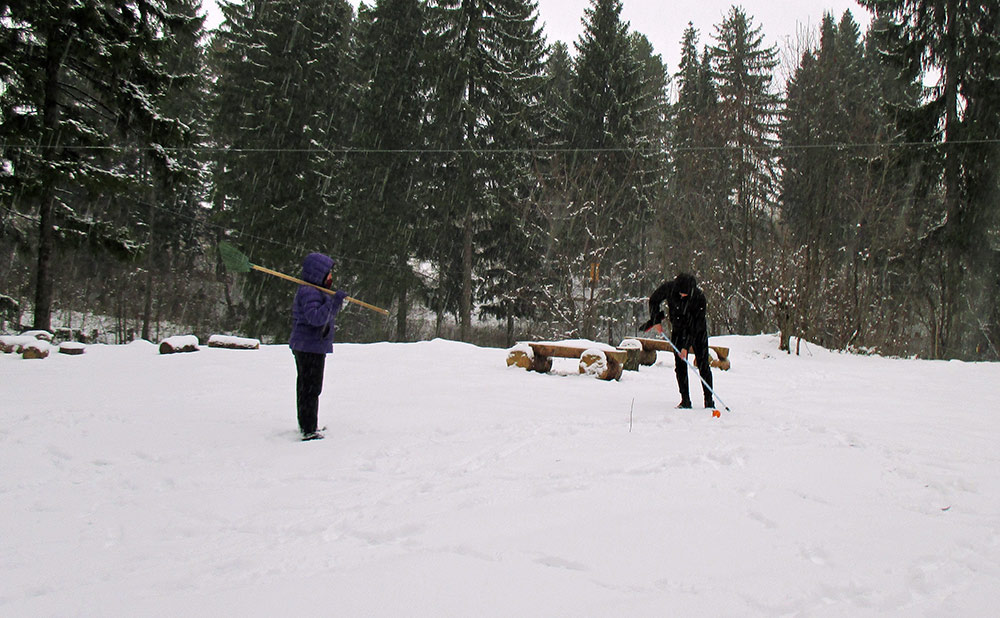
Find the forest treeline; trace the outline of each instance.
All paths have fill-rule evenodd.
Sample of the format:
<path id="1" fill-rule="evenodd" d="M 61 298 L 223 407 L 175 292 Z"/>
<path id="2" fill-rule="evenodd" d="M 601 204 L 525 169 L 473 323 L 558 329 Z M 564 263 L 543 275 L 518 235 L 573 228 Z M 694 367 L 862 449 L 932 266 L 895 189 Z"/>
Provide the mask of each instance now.
<path id="1" fill-rule="evenodd" d="M 683 36 L 679 66 L 667 68 L 646 37 L 621 20 L 622 0 L 593 0 L 582 16 L 584 32 L 572 45 L 546 41 L 534 0 L 378 0 L 354 10 L 347 0 L 253 0 L 220 3 L 224 21 L 207 33 L 199 0 L 2 0 L 0 8 L 0 295 L 8 329 L 25 317 L 42 330 L 92 314 L 113 317 L 116 339 L 155 338 L 171 327 L 287 340 L 292 285 L 274 277 L 226 272 L 215 247 L 225 239 L 258 264 L 295 275 L 306 252 L 321 251 L 334 257 L 336 285 L 357 298 L 391 309 L 389 318 L 357 309 L 339 322 L 338 340 L 364 341 L 440 336 L 501 345 L 523 337 L 583 337 L 616 343 L 647 318 L 646 297 L 663 279 L 683 270 L 695 273 L 709 300 L 711 334 L 777 332 L 834 348 L 939 358 L 1000 359 L 1000 4 L 935 0 L 861 0 L 873 17 L 866 33 L 849 13 L 823 16 L 821 27 L 785 51 L 767 44 L 754 17 L 735 6 L 706 34 L 690 23 Z"/>

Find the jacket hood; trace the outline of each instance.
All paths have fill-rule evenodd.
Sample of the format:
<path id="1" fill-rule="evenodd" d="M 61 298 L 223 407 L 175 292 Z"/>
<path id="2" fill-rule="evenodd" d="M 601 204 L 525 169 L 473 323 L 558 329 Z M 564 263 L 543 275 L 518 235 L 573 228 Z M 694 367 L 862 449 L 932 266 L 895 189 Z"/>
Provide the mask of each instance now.
<path id="1" fill-rule="evenodd" d="M 675 289 L 678 294 L 682 293 L 689 294 L 693 293 L 697 285 L 697 281 L 693 275 L 688 273 L 679 273 L 674 280 L 675 285 Z"/>
<path id="2" fill-rule="evenodd" d="M 310 283 L 317 285 L 322 285 L 327 275 L 331 270 L 334 264 L 334 260 L 328 256 L 320 253 L 310 253 L 304 260 L 302 266 L 302 279 Z"/>

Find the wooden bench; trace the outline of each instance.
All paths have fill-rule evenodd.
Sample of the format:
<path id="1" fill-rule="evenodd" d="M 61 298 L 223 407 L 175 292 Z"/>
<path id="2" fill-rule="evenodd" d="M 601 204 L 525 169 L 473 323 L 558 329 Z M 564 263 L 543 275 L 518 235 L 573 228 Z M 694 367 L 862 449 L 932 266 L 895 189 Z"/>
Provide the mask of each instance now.
<path id="1" fill-rule="evenodd" d="M 516 366 L 546 374 L 552 367 L 552 358 L 580 358 L 579 373 L 588 373 L 602 380 L 619 380 L 627 357 L 626 351 L 591 342 L 574 341 L 570 342 L 530 342 L 517 345 L 508 352 L 507 366 Z M 528 346 L 530 353 L 524 347 Z"/>
<path id="2" fill-rule="evenodd" d="M 663 351 L 673 353 L 673 349 L 667 341 L 662 339 L 643 338 L 639 337 L 634 339 L 640 342 L 642 346 L 643 353 L 640 357 L 640 364 L 647 365 L 655 364 L 657 351 Z M 722 370 L 726 370 L 730 369 L 731 365 L 729 358 L 729 348 L 720 346 L 709 346 L 710 349 L 715 352 L 718 358 L 710 360 L 710 366 Z M 692 364 L 696 364 L 692 357 L 688 357 Z"/>

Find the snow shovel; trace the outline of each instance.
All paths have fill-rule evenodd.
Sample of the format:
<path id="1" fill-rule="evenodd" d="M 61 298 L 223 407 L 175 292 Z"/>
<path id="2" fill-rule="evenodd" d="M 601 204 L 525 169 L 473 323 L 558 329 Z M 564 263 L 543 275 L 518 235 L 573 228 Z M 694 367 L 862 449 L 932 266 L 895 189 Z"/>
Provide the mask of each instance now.
<path id="1" fill-rule="evenodd" d="M 310 286 L 328 294 L 333 295 L 337 292 L 282 273 L 251 263 L 247 257 L 229 243 L 222 241 L 218 246 L 221 257 L 227 269 L 234 272 L 248 272 L 255 270 L 281 278 L 302 285 Z M 388 311 L 378 307 L 350 297 L 345 297 L 346 301 L 388 316 Z"/>
<path id="2" fill-rule="evenodd" d="M 710 391 L 718 402 L 724 407 L 726 411 L 731 413 L 731 410 L 718 395 L 714 389 L 702 378 L 698 369 L 686 358 L 682 358 L 679 351 L 675 345 L 663 331 L 661 325 L 657 325 L 646 330 L 647 333 L 650 330 L 655 331 L 659 337 L 666 341 L 674 351 L 676 356 L 684 361 L 695 373 L 699 378 L 704 386 Z M 713 411 L 718 413 L 718 410 Z"/>

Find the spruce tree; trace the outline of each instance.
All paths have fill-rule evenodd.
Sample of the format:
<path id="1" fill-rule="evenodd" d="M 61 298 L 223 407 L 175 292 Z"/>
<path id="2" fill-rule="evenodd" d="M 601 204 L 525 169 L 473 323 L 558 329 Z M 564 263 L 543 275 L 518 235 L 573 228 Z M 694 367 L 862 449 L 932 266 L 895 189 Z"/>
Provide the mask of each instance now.
<path id="1" fill-rule="evenodd" d="M 565 124 L 565 142 L 569 150 L 562 171 L 567 202 L 575 205 L 565 229 L 564 258 L 572 267 L 571 277 L 585 280 L 584 311 L 579 325 L 584 336 L 595 337 L 600 322 L 615 313 L 632 314 L 630 307 L 614 304 L 636 290 L 633 278 L 637 270 L 635 244 L 643 245 L 641 238 L 657 193 L 656 177 L 662 166 L 662 130 L 666 73 L 643 37 L 633 37 L 622 20 L 620 0 L 595 0 L 585 11 L 585 29 L 577 43 L 573 85 Z M 604 282 L 625 282 L 626 287 L 607 288 L 600 298 L 597 290 Z"/>
<path id="2" fill-rule="evenodd" d="M 502 141 L 513 140 L 521 143 L 530 137 L 532 121 L 527 121 L 527 135 L 512 134 L 511 119 L 522 116 L 534 106 L 535 91 L 543 45 L 536 25 L 537 9 L 533 2 L 502 0 L 479 2 L 472 0 L 440 0 L 431 4 L 431 39 L 434 69 L 438 77 L 431 86 L 429 143 L 440 151 L 434 165 L 436 191 L 429 205 L 435 241 L 431 247 L 440 275 L 439 290 L 458 289 L 457 308 L 462 340 L 471 338 L 471 320 L 476 291 L 475 280 L 484 264 L 482 238 L 490 236 L 495 214 L 502 213 L 506 200 L 500 193 L 518 182 L 523 165 L 504 164 L 492 174 L 492 162 L 485 151 L 498 150 Z"/>
<path id="3" fill-rule="evenodd" d="M 773 70 L 777 65 L 776 48 L 764 46 L 762 31 L 740 8 L 733 7 L 722 23 L 716 27 L 716 43 L 712 48 L 713 75 L 718 88 L 720 129 L 728 136 L 728 161 L 732 209 L 725 214 L 723 224 L 731 235 L 733 246 L 732 280 L 727 294 L 743 299 L 736 318 L 737 332 L 757 332 L 764 326 L 767 306 L 767 270 L 764 265 L 762 244 L 771 230 L 776 182 L 774 151 L 777 130 L 779 98 L 772 90 Z"/>
<path id="4" fill-rule="evenodd" d="M 351 218 L 344 223 L 350 228 L 350 246 L 354 253 L 363 254 L 368 267 L 358 280 L 361 290 L 370 290 L 373 298 L 382 302 L 396 301 L 396 339 L 407 340 L 407 319 L 416 281 L 410 263 L 422 235 L 422 192 L 427 190 L 426 164 L 422 164 L 420 151 L 423 147 L 426 64 L 424 4 L 418 0 L 379 0 L 372 9 L 362 8 L 366 27 L 358 42 L 361 87 L 357 127 L 352 140 L 359 153 L 352 156 Z"/>
<path id="5" fill-rule="evenodd" d="M 152 69 L 149 89 L 159 112 L 176 122 L 157 130 L 157 123 L 147 122 L 148 130 L 137 126 L 144 148 L 149 188 L 144 194 L 149 196 L 149 203 L 138 209 L 140 222 L 145 231 L 145 292 L 142 315 L 141 338 L 152 339 L 153 306 L 157 279 L 167 279 L 176 265 L 190 271 L 194 265 L 191 255 L 200 252 L 202 203 L 207 195 L 202 148 L 207 142 L 207 112 L 203 105 L 209 90 L 202 43 L 205 31 L 198 0 L 169 0 L 165 20 L 168 28 L 150 61 Z M 163 286 L 160 293 L 168 295 L 168 286 Z"/>
<path id="6" fill-rule="evenodd" d="M 722 154 L 725 140 L 719 129 L 718 100 L 712 76 L 708 49 L 699 50 L 699 33 L 690 23 L 683 36 L 679 69 L 676 74 L 677 100 L 672 110 L 672 171 L 670 187 L 670 206 L 663 214 L 662 226 L 670 229 L 662 247 L 664 268 L 676 266 L 708 271 L 711 264 L 690 259 L 690 246 L 717 247 L 720 242 L 717 219 L 726 199 L 727 171 Z"/>
<path id="7" fill-rule="evenodd" d="M 913 197 L 915 206 L 926 214 L 917 232 L 921 241 L 910 250 L 916 260 L 922 263 L 927 296 L 933 296 L 932 318 L 926 326 L 933 332 L 928 352 L 935 357 L 965 357 L 982 348 L 997 326 L 983 323 L 980 316 L 994 314 L 995 295 L 979 293 L 995 279 L 996 255 L 996 201 L 1000 153 L 993 143 L 1000 131 L 1000 99 L 997 95 L 997 59 L 1000 54 L 1000 7 L 994 2 L 957 2 L 949 0 L 862 0 L 862 4 L 873 11 L 880 26 L 880 49 L 904 74 L 915 76 L 932 69 L 939 77 L 918 104 L 899 110 L 900 125 L 913 141 L 938 143 L 940 148 L 914 151 L 911 162 L 924 167 L 923 182 Z"/>
<path id="8" fill-rule="evenodd" d="M 490 198 L 486 224 L 476 241 L 481 250 L 482 272 L 477 292 L 482 312 L 506 321 L 507 344 L 512 344 L 514 319 L 532 316 L 534 312 L 537 289 L 535 282 L 541 266 L 540 244 L 536 242 L 539 214 L 531 206 L 535 188 L 537 149 L 544 141 L 546 113 L 542 106 L 545 87 L 546 44 L 538 23 L 537 3 L 533 0 L 505 0 L 497 5 L 499 12 L 487 48 L 494 63 L 495 83 L 487 100 L 485 135 L 493 154 L 485 161 L 495 181 L 489 189 Z"/>
<path id="9" fill-rule="evenodd" d="M 215 214 L 233 233 L 235 239 L 254 262 L 297 274 L 302 258 L 311 251 L 337 254 L 336 221 L 330 207 L 330 193 L 339 186 L 334 153 L 344 148 L 343 110 L 347 92 L 340 72 L 347 48 L 352 11 L 347 2 L 272 0 L 266 2 L 250 0 L 244 4 L 222 3 L 224 19 L 213 46 L 213 67 L 217 74 L 213 137 L 222 151 L 214 166 Z M 255 276 L 244 279 L 244 329 L 251 334 L 281 338 L 288 333 L 287 306 L 292 293 L 287 284 L 270 277 Z"/>
<path id="10" fill-rule="evenodd" d="M 58 239 L 85 238 L 96 241 L 127 257 L 135 253 L 135 234 L 116 224 L 143 223 L 134 196 L 149 197 L 150 167 L 168 163 L 164 148 L 182 144 L 190 128 L 167 112 L 163 96 L 171 78 L 162 62 L 177 33 L 191 31 L 192 23 L 173 14 L 174 5 L 142 0 L 125 4 L 79 3 L 50 0 L 41 2 L 7 3 L 0 7 L 0 39 L 4 60 L 0 65 L 0 137 L 6 145 L 1 157 L 12 173 L 3 175 L 1 190 L 16 210 L 37 215 L 38 229 L 35 281 L 34 327 L 49 330 L 53 303 L 54 253 Z M 101 233 L 106 220 L 120 231 L 112 234 Z"/>

